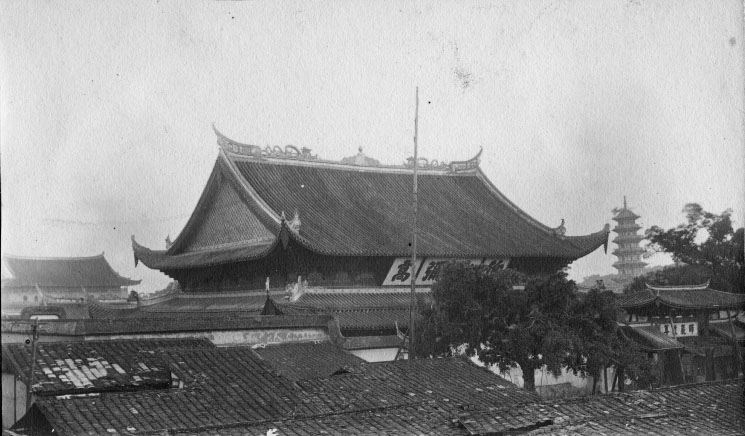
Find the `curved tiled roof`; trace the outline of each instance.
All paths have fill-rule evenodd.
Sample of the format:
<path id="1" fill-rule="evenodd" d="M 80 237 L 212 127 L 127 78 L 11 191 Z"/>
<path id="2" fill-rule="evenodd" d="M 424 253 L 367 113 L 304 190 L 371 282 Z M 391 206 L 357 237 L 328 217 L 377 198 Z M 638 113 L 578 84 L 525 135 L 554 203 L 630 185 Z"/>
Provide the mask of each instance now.
<path id="1" fill-rule="evenodd" d="M 626 208 L 625 208 L 621 210 L 613 217 L 613 220 L 619 221 L 622 220 L 637 219 L 641 217 L 628 209 Z"/>
<path id="2" fill-rule="evenodd" d="M 192 215 L 181 234 L 166 251 L 149 250 L 133 242 L 135 257 L 153 269 L 172 269 L 211 265 L 258 258 L 267 255 L 286 226 L 288 236 L 303 246 L 320 254 L 344 256 L 401 256 L 409 254 L 412 170 L 406 167 L 362 166 L 315 160 L 314 156 L 279 158 L 254 146 L 236 143 L 217 134 L 222 148 L 210 179 Z M 584 256 L 607 243 L 609 225 L 599 232 L 584 236 L 563 236 L 561 231 L 543 225 L 520 209 L 495 188 L 474 162 L 468 161 L 466 167 L 442 166 L 424 168 L 419 174 L 418 252 L 423 256 L 456 257 L 549 257 L 573 260 Z M 296 211 L 301 221 L 300 230 L 285 225 L 283 213 L 292 214 Z M 248 150 L 242 153 L 235 152 L 234 146 Z"/>
<path id="3" fill-rule="evenodd" d="M 707 283 L 700 285 L 658 286 L 647 285 L 646 289 L 630 294 L 619 296 L 617 302 L 618 306 L 625 309 L 636 308 L 658 303 L 674 308 L 685 309 L 705 309 L 728 308 L 735 309 L 745 307 L 745 294 L 736 294 L 719 291 L 709 288 Z"/>
<path id="4" fill-rule="evenodd" d="M 684 348 L 684 345 L 679 342 L 675 339 L 663 333 L 657 328 L 654 326 L 634 327 L 628 326 L 621 326 L 624 332 L 628 335 L 645 351 L 659 351 Z"/>
<path id="5" fill-rule="evenodd" d="M 110 287 L 131 286 L 139 284 L 141 280 L 133 280 L 123 277 L 116 273 L 102 254 L 86 257 L 25 257 L 9 255 L 4 256 L 3 260 L 12 275 L 12 279 L 3 282 L 3 287 L 32 287 L 37 285 L 41 287 L 71 288 L 94 287 Z"/>

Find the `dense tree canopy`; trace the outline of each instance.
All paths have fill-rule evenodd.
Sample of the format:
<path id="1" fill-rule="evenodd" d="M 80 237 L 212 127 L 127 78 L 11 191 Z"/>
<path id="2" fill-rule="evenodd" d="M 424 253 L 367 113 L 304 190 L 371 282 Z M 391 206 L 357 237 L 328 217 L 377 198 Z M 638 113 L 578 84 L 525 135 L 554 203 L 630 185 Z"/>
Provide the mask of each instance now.
<path id="1" fill-rule="evenodd" d="M 522 370 L 526 389 L 534 389 L 534 371 L 544 366 L 557 376 L 564 368 L 597 378 L 605 367 L 615 365 L 629 367 L 627 374 L 636 377 L 643 372 L 641 366 L 645 359 L 635 350 L 633 342 L 617 334 L 615 300 L 612 294 L 594 291 L 586 295 L 578 294 L 574 282 L 567 280 L 564 274 L 530 278 L 513 270 L 492 271 L 462 263 L 451 263 L 444 270 L 433 289 L 434 304 L 430 307 L 419 307 L 423 316 L 416 343 L 419 356 L 435 356 L 459 354 L 476 355 L 485 364 L 496 365 L 503 371 L 518 365 Z"/>
<path id="2" fill-rule="evenodd" d="M 660 284 L 693 284 L 711 280 L 711 287 L 718 290 L 733 292 L 745 292 L 745 269 L 743 245 L 745 228 L 734 229 L 731 218 L 732 211 L 728 209 L 718 215 L 704 210 L 699 204 L 689 203 L 683 210 L 687 221 L 671 229 L 666 230 L 654 225 L 646 231 L 645 237 L 650 241 L 648 247 L 649 253 L 663 252 L 671 254 L 675 261 L 683 264 L 673 268 L 668 268 L 644 279 Z M 643 279 L 631 284 L 630 291 L 643 286 Z"/>

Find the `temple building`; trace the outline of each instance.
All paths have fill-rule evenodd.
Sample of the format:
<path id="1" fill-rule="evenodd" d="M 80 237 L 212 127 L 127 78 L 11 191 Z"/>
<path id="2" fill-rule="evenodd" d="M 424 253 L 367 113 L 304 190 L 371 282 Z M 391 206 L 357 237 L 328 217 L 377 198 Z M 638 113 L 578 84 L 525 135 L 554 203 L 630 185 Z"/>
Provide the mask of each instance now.
<path id="1" fill-rule="evenodd" d="M 509 267 L 531 274 L 553 272 L 607 244 L 608 226 L 595 233 L 582 236 L 566 236 L 563 224 L 556 229 L 543 225 L 508 200 L 486 177 L 479 167 L 479 155 L 467 161 L 444 163 L 422 159 L 418 163 L 419 204 L 417 245 L 419 259 L 411 266 L 411 201 L 413 158 L 398 166 L 385 166 L 361 153 L 340 162 L 320 159 L 305 148 L 299 149 L 293 146 L 263 148 L 234 141 L 216 131 L 220 151 L 212 173 L 192 215 L 178 237 L 163 250 L 149 249 L 132 240 L 135 261 L 161 271 L 179 282 L 183 293 L 319 287 L 332 287 L 389 289 L 409 285 L 413 275 L 416 286 L 427 288 L 435 281 L 441 264 L 453 259 L 500 268 Z"/>
<path id="2" fill-rule="evenodd" d="M 737 316 L 745 305 L 745 294 L 736 294 L 719 291 L 709 288 L 709 282 L 697 285 L 658 286 L 647 284 L 645 290 L 619 297 L 616 304 L 627 313 L 621 330 L 637 342 L 643 350 L 647 351 L 657 364 L 660 382 L 669 385 L 733 378 L 742 373 L 741 358 L 745 337 L 745 330 L 737 320 Z"/>
<path id="3" fill-rule="evenodd" d="M 644 238 L 636 232 L 642 228 L 635 222 L 640 217 L 631 211 L 627 206 L 626 198 L 624 195 L 624 205 L 622 209 L 618 210 L 613 218 L 619 224 L 612 230 L 619 235 L 613 240 L 619 247 L 612 253 L 620 259 L 612 265 L 618 270 L 619 282 L 626 282 L 642 274 L 644 268 L 647 264 L 640 259 L 645 250 L 638 245 Z"/>
<path id="4" fill-rule="evenodd" d="M 51 303 L 77 302 L 91 298 L 100 300 L 117 299 L 122 300 L 127 298 L 128 287 L 138 285 L 140 281 L 122 277 L 113 269 L 102 254 L 86 257 L 60 257 L 50 258 L 36 257 L 4 256 L 2 260 L 4 275 L 2 282 L 2 298 L 3 314 L 18 314 L 23 308 Z"/>

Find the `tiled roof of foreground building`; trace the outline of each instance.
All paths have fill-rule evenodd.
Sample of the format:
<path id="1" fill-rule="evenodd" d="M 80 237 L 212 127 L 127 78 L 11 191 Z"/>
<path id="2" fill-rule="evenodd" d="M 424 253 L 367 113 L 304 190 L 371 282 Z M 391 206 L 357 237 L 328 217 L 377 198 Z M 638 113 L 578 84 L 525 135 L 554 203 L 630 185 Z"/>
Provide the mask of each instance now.
<path id="1" fill-rule="evenodd" d="M 215 348 L 209 341 L 197 339 L 164 339 L 143 341 L 139 340 L 75 342 L 61 343 L 40 343 L 37 348 L 36 360 L 33 377 L 32 392 L 37 395 L 57 395 L 112 391 L 135 390 L 170 387 L 171 375 L 167 361 L 156 352 L 172 348 Z M 31 363 L 31 346 L 20 344 L 2 344 L 3 371 L 17 374 L 23 382 L 27 384 Z"/>
<path id="2" fill-rule="evenodd" d="M 134 256 L 151 268 L 168 270 L 216 265 L 264 257 L 277 247 L 281 234 L 315 253 L 340 256 L 408 256 L 409 210 L 412 170 L 405 167 L 362 166 L 319 160 L 298 154 L 284 157 L 279 153 L 255 153 L 257 147 L 238 143 L 218 134 L 218 141 L 222 149 L 201 198 L 182 232 L 166 250 L 151 250 L 133 242 Z M 574 260 L 590 253 L 607 242 L 609 227 L 585 236 L 563 236 L 563 231 L 545 226 L 520 209 L 495 188 L 478 167 L 478 158 L 458 166 L 455 162 L 448 168 L 422 168 L 418 176 L 420 208 L 419 253 L 423 256 L 458 257 L 548 257 Z M 282 214 L 292 214 L 298 212 L 297 226 L 290 227 Z"/>
<path id="3" fill-rule="evenodd" d="M 279 435 L 338 434 L 435 434 L 448 435 L 490 434 L 507 431 L 533 432 L 537 434 L 684 434 L 740 434 L 743 427 L 742 381 L 731 381 L 551 402 L 539 402 L 536 396 L 465 360 L 455 358 L 389 362 L 340 368 L 334 375 L 308 378 L 293 382 L 280 374 L 250 348 L 198 348 L 166 347 L 158 350 L 176 381 L 172 388 L 120 393 L 106 392 L 70 397 L 39 396 L 29 415 L 16 424 L 14 431 L 28 434 L 28 425 L 35 419 L 61 435 L 121 434 L 254 435 L 277 429 Z M 304 348 L 303 353 L 313 355 L 313 348 Z M 318 347 L 318 356 L 329 350 Z M 148 341 L 141 341 L 143 350 L 148 348 Z"/>
<path id="4" fill-rule="evenodd" d="M 602 396 L 552 402 L 510 403 L 489 407 L 452 407 L 443 403 L 392 398 L 385 402 L 373 394 L 374 408 L 358 408 L 359 404 L 352 403 L 352 408 L 308 415 L 300 413 L 284 419 L 255 419 L 250 411 L 237 411 L 221 402 L 209 403 L 216 398 L 194 391 L 187 391 L 166 395 L 145 395 L 141 392 L 120 394 L 126 401 L 114 407 L 107 397 L 88 398 L 82 407 L 91 421 L 77 427 L 66 427 L 50 422 L 61 434 L 101 434 L 115 430 L 123 434 L 154 434 L 167 427 L 168 433 L 185 436 L 207 435 L 240 436 L 263 434 L 275 428 L 276 434 L 289 436 L 318 434 L 339 435 L 384 435 L 407 434 L 446 435 L 487 435 L 514 432 L 530 435 L 720 435 L 741 435 L 745 420 L 743 416 L 743 381 L 727 381 Z M 57 416 L 63 400 L 44 400 L 39 407 L 46 417 Z M 79 414 L 78 405 L 64 410 L 74 415 Z M 140 416 L 150 406 L 159 413 Z M 127 420 L 128 429 L 115 426 L 122 419 Z"/>
<path id="5" fill-rule="evenodd" d="M 350 368 L 364 364 L 364 360 L 348 353 L 328 342 L 320 343 L 291 343 L 255 348 L 256 353 L 265 360 L 277 371 L 282 375 L 293 380 L 300 380 L 327 377 L 332 375 L 342 368 Z"/>

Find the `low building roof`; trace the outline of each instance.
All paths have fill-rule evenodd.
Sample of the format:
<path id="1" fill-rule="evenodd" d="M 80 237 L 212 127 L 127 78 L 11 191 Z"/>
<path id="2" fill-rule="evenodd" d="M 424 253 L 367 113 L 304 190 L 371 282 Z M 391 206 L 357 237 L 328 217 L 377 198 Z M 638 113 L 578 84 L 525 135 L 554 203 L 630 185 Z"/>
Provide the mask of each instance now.
<path id="1" fill-rule="evenodd" d="M 734 330 L 734 336 L 739 343 L 745 341 L 745 329 L 741 327 L 738 323 L 732 323 L 731 327 L 728 323 L 715 322 L 710 322 L 709 327 L 713 333 L 721 337 L 726 338 L 731 340 L 733 337 L 732 330 Z"/>
<path id="2" fill-rule="evenodd" d="M 410 290 L 403 288 L 337 288 L 333 289 L 317 288 L 309 288 L 294 301 L 286 300 L 286 291 L 272 290 L 270 296 L 278 309 L 285 315 L 300 316 L 316 316 L 324 314 L 336 317 L 342 330 L 349 332 L 380 331 L 395 331 L 396 325 L 403 329 L 408 326 L 409 320 Z M 91 318 L 100 320 L 169 318 L 184 319 L 223 316 L 227 319 L 259 315 L 266 303 L 266 292 L 242 292 L 198 293 L 175 293 L 152 302 L 144 302 L 139 307 L 135 304 L 111 304 L 93 301 L 86 303 Z M 429 288 L 417 289 L 417 299 L 427 304 L 431 304 L 432 298 Z"/>
<path id="3" fill-rule="evenodd" d="M 631 309 L 660 304 L 671 308 L 684 309 L 738 309 L 745 306 L 745 294 L 737 294 L 719 291 L 709 288 L 709 282 L 698 285 L 684 285 L 662 286 L 647 284 L 645 289 L 630 294 L 619 296 L 616 304 L 623 309 Z"/>
<path id="4" fill-rule="evenodd" d="M 170 386 L 171 376 L 167 363 L 155 351 L 167 348 L 185 347 L 194 348 L 215 348 L 209 341 L 197 339 L 169 339 L 167 340 L 137 340 L 42 343 L 37 344 L 37 348 L 32 387 L 32 392 L 37 395 L 61 395 L 144 389 L 161 388 Z M 27 384 L 31 365 L 31 345 L 19 344 L 2 344 L 3 367 Z"/>
<path id="5" fill-rule="evenodd" d="M 487 369 L 476 365 L 469 360 L 461 358 L 442 358 L 440 359 L 417 359 L 412 362 L 404 360 L 368 364 L 349 369 L 347 373 L 333 376 L 326 379 L 303 380 L 298 382 L 305 391 L 318 398 L 322 398 L 332 410 L 344 410 L 350 403 L 358 407 L 372 407 L 382 404 L 397 402 L 404 404 L 411 402 L 434 402 L 447 409 L 454 410 L 472 406 L 485 407 L 499 407 L 537 401 L 538 397 L 535 393 L 520 389 L 510 382 L 496 375 Z"/>
<path id="6" fill-rule="evenodd" d="M 3 261 L 7 266 L 12 278 L 3 281 L 3 287 L 31 287 L 38 286 L 42 288 L 48 287 L 59 288 L 86 288 L 131 286 L 139 284 L 141 280 L 134 280 L 123 277 L 116 273 L 102 254 L 86 257 L 56 257 L 52 258 L 36 257 L 26 257 L 7 255 L 3 257 Z"/>
<path id="7" fill-rule="evenodd" d="M 679 342 L 675 339 L 661 332 L 657 326 L 643 326 L 639 327 L 625 326 L 621 326 L 622 331 L 631 339 L 638 344 L 643 351 L 652 352 L 686 348 L 683 344 Z"/>
<path id="8" fill-rule="evenodd" d="M 264 359 L 277 371 L 282 375 L 293 380 L 299 380 L 329 377 L 341 369 L 354 367 L 363 364 L 365 361 L 349 353 L 329 342 L 320 343 L 298 343 L 271 345 L 254 349 L 258 355 Z"/>
<path id="9" fill-rule="evenodd" d="M 673 434 L 710 435 L 741 435 L 745 424 L 743 388 L 743 379 L 668 387 L 649 391 L 637 391 L 543 403 L 544 410 L 551 410 L 553 425 L 531 431 L 526 435 L 588 435 L 609 434 L 621 436 L 643 435 L 664 436 Z"/>
<path id="10" fill-rule="evenodd" d="M 47 321 L 40 323 L 39 330 L 42 335 L 55 336 L 86 336 L 128 334 L 149 334 L 198 332 L 242 330 L 291 328 L 328 328 L 333 319 L 332 315 L 318 314 L 304 314 L 277 316 L 263 316 L 253 313 L 227 315 L 218 311 L 200 314 L 188 313 L 178 317 L 151 317 L 120 319 L 95 319 Z M 33 322 L 28 320 L 1 320 L 0 329 L 4 334 L 16 334 L 31 335 Z"/>
<path id="11" fill-rule="evenodd" d="M 330 377 L 299 380 L 295 383 L 279 374 L 248 347 L 198 349 L 170 348 L 160 351 L 183 387 L 163 390 L 97 394 L 93 396 L 38 398 L 31 412 L 43 417 L 59 435 L 154 433 L 178 434 L 183 436 L 217 434 L 226 435 L 266 434 L 268 430 L 277 429 L 279 434 L 297 435 L 318 434 L 394 434 L 409 432 L 422 434 L 467 435 L 503 433 L 511 430 L 529 434 L 596 434 L 599 430 L 611 434 L 740 434 L 745 422 L 743 414 L 742 380 L 736 380 L 554 401 L 539 401 L 535 394 L 520 389 L 485 369 L 459 358 L 425 359 L 361 365 Z M 13 431 L 27 432 L 25 421 Z"/>
<path id="12" fill-rule="evenodd" d="M 361 435 L 374 429 L 386 432 L 395 432 L 398 425 L 409 420 L 405 427 L 429 432 L 455 428 L 452 419 L 459 405 L 475 401 L 486 401 L 493 405 L 514 404 L 522 399 L 537 400 L 535 395 L 522 390 L 491 373 L 468 362 L 457 358 L 416 361 L 413 367 L 409 362 L 361 365 L 348 373 L 317 379 L 304 379 L 295 383 L 279 374 L 249 347 L 198 349 L 171 348 L 160 352 L 182 387 L 177 389 L 115 393 L 60 398 L 46 397 L 37 399 L 33 410 L 42 414 L 53 429 L 62 435 L 157 432 L 214 434 L 218 432 L 228 434 L 234 429 L 254 434 L 256 428 L 285 426 L 305 430 L 306 434 L 336 426 L 358 430 Z"/>

